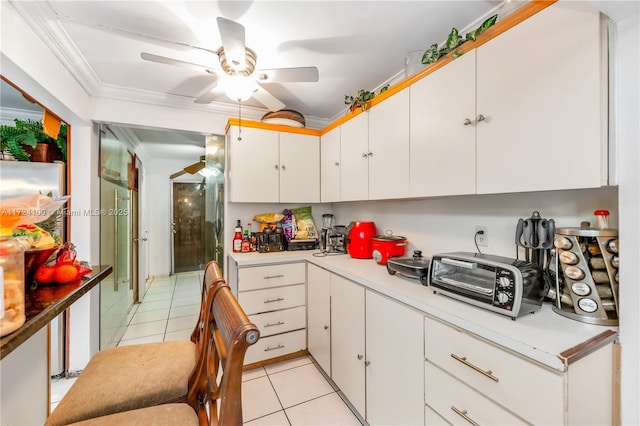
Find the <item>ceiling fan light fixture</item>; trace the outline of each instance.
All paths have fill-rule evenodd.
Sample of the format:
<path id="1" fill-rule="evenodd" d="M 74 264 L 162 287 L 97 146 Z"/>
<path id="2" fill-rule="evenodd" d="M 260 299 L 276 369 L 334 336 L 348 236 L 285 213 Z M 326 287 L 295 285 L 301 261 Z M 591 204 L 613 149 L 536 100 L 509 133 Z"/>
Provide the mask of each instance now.
<path id="1" fill-rule="evenodd" d="M 231 75 L 224 78 L 220 84 L 221 88 L 230 99 L 240 101 L 246 101 L 258 90 L 258 86 L 255 80 L 250 77 L 239 75 Z"/>

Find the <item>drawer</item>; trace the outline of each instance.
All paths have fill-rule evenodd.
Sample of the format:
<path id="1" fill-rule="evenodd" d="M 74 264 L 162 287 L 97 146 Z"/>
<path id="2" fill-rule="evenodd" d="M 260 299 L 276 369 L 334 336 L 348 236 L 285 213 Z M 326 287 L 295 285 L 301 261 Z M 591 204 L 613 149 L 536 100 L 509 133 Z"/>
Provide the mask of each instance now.
<path id="1" fill-rule="evenodd" d="M 427 405 L 448 422 L 455 425 L 467 425 L 471 424 L 488 425 L 522 425 L 527 423 L 505 409 L 436 367 L 429 362 L 425 363 L 425 400 Z M 541 409 L 535 400 L 530 400 L 529 403 Z M 440 424 L 446 424 L 440 419 Z"/>
<path id="2" fill-rule="evenodd" d="M 260 337 L 257 343 L 249 347 L 245 356 L 245 365 L 292 353 L 306 349 L 306 330 L 299 330 L 291 332 L 265 337 Z"/>
<path id="3" fill-rule="evenodd" d="M 240 292 L 238 295 L 238 301 L 247 315 L 251 315 L 261 313 L 300 306 L 304 306 L 306 302 L 305 284 L 253 291 L 249 292 Z"/>
<path id="4" fill-rule="evenodd" d="M 289 264 L 282 264 L 254 267 L 240 268 L 238 271 L 238 292 L 295 284 L 306 283 L 306 267 L 305 263 L 291 263 Z"/>
<path id="5" fill-rule="evenodd" d="M 306 310 L 305 306 L 298 306 L 300 307 L 286 309 L 265 313 L 248 316 L 249 318 L 260 329 L 260 336 L 267 336 L 284 332 L 306 328 Z"/>
<path id="6" fill-rule="evenodd" d="M 547 369 L 511 352 L 436 320 L 426 317 L 425 322 L 425 353 L 426 359 L 479 392 L 530 422 L 537 424 L 562 424 L 564 420 L 564 375 Z"/>

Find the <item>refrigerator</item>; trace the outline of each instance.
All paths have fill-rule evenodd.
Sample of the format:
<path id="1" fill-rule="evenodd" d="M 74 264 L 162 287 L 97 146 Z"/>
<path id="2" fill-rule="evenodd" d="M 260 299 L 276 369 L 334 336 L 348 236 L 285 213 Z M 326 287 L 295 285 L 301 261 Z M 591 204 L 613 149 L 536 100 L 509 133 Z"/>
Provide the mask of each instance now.
<path id="1" fill-rule="evenodd" d="M 66 195 L 66 164 L 61 162 L 49 163 L 8 161 L 1 160 L 0 165 L 0 205 L 4 199 L 26 195 L 31 195 L 40 193 L 45 195 L 51 192 L 52 197 L 58 197 Z M 58 376 L 65 373 L 65 360 L 67 355 L 65 342 L 66 338 L 66 323 L 65 319 L 66 313 L 62 313 L 51 322 L 51 330 L 50 351 L 51 355 L 50 370 L 52 376 Z M 65 220 L 62 220 L 60 236 L 64 242 L 66 238 Z"/>

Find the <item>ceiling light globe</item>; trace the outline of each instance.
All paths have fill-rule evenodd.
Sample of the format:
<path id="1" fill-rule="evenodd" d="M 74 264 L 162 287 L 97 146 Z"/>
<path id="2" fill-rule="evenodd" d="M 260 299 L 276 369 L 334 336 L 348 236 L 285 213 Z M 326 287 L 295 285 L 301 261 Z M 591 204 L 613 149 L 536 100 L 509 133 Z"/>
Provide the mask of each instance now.
<path id="1" fill-rule="evenodd" d="M 227 76 L 221 84 L 226 95 L 232 100 L 247 101 L 258 88 L 256 81 L 251 77 L 239 75 Z"/>

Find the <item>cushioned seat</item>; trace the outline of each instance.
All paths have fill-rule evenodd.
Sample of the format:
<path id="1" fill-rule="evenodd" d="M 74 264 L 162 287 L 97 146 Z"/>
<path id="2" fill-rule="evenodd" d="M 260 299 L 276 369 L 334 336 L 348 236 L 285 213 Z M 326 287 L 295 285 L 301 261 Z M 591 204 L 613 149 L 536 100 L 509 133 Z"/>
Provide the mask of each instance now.
<path id="1" fill-rule="evenodd" d="M 103 417 L 84 420 L 73 425 L 93 426 L 134 425 L 146 426 L 151 425 L 165 425 L 196 426 L 201 425 L 238 426 L 242 425 L 242 403 L 241 392 L 244 358 L 247 348 L 259 339 L 259 330 L 248 318 L 234 297 L 227 285 L 221 285 L 211 290 L 207 298 L 211 303 L 209 318 L 205 323 L 202 335 L 207 337 L 203 349 L 199 354 L 195 368 L 189 379 L 187 403 L 160 405 L 107 415 Z"/>
<path id="2" fill-rule="evenodd" d="M 162 404 L 187 401 L 189 378 L 195 368 L 198 352 L 204 350 L 205 345 L 201 338 L 205 320 L 208 315 L 207 294 L 220 285 L 227 285 L 216 262 L 210 262 L 205 269 L 200 315 L 191 337 L 191 341 L 173 341 L 125 346 L 107 349 L 98 352 L 91 359 L 76 381 L 48 418 L 45 425 L 50 426 L 64 425 L 83 420 L 120 412 Z"/>

